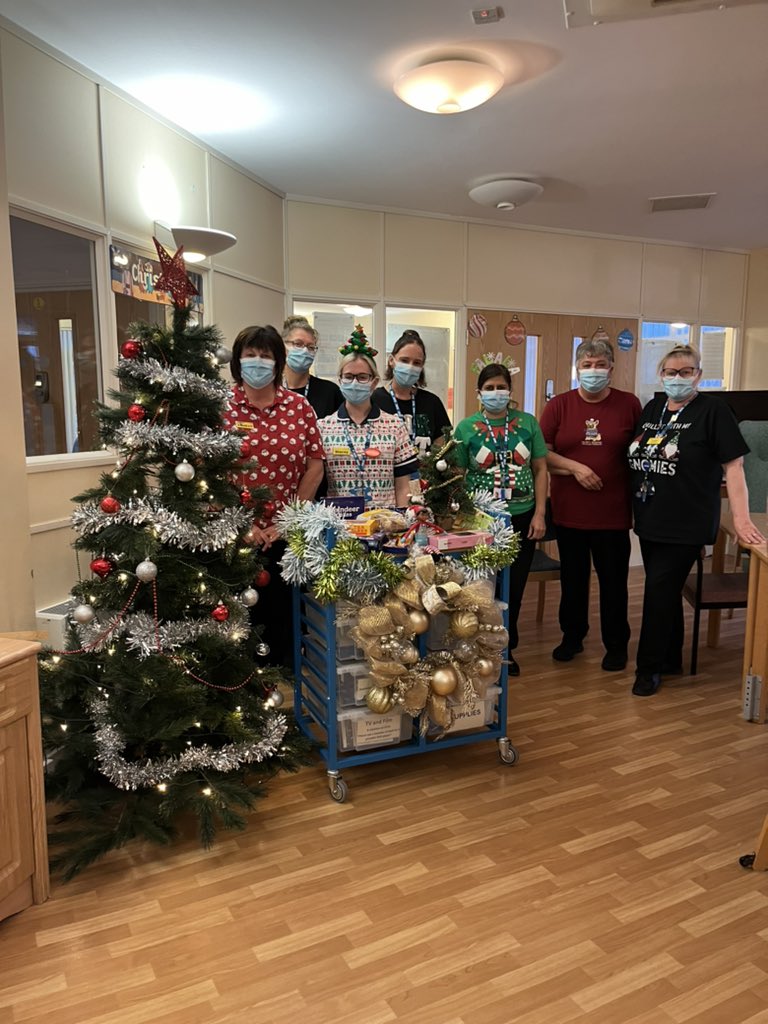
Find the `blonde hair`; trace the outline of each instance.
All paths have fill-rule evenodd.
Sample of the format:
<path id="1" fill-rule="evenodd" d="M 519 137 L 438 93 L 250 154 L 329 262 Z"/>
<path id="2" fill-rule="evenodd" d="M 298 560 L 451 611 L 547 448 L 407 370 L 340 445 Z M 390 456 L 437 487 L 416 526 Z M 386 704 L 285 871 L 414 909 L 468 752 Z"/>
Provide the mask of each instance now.
<path id="1" fill-rule="evenodd" d="M 287 340 L 289 334 L 298 329 L 303 330 L 310 334 L 316 344 L 319 339 L 318 333 L 305 317 L 300 315 L 291 315 L 284 320 L 282 334 L 283 341 Z"/>
<path id="2" fill-rule="evenodd" d="M 365 354 L 356 352 L 352 352 L 343 356 L 340 362 L 338 373 L 341 376 L 344 366 L 356 360 L 363 360 L 369 366 L 375 377 L 379 377 L 379 371 L 373 358 Z"/>
<path id="3" fill-rule="evenodd" d="M 663 356 L 657 367 L 657 373 L 660 374 L 669 358 L 686 357 L 693 359 L 696 365 L 697 370 L 701 370 L 701 356 L 698 350 L 691 345 L 683 344 L 677 344 Z"/>

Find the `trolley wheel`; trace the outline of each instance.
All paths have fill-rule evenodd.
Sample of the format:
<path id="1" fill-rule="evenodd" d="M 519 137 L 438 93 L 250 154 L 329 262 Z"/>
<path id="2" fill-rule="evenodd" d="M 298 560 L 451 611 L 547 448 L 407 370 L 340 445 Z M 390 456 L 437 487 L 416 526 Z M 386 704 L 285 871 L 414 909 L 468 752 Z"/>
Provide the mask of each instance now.
<path id="1" fill-rule="evenodd" d="M 347 798 L 349 790 L 345 781 L 339 776 L 329 776 L 329 789 L 331 798 L 336 802 L 343 803 Z"/>
<path id="2" fill-rule="evenodd" d="M 515 746 L 511 744 L 507 737 L 502 737 L 499 741 L 499 757 L 502 763 L 510 766 L 516 764 L 519 759 L 519 752 Z"/>
<path id="3" fill-rule="evenodd" d="M 754 853 L 746 854 L 739 857 L 739 863 L 742 868 L 749 870 L 753 868 L 754 863 L 756 856 L 755 852 Z"/>

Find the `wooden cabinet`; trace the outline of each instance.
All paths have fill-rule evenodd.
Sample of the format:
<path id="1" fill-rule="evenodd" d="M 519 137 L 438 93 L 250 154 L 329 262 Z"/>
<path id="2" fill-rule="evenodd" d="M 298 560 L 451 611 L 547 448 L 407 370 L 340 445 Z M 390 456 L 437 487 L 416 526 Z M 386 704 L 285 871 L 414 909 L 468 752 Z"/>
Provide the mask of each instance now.
<path id="1" fill-rule="evenodd" d="M 48 897 L 49 891 L 47 848 L 37 667 L 38 643 L 0 638 L 0 920 Z"/>

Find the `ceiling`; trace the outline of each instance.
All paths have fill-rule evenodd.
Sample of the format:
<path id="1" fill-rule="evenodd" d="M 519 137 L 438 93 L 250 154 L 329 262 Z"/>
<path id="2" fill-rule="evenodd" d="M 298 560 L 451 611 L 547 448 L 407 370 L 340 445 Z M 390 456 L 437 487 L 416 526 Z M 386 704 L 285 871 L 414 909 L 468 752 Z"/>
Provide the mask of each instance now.
<path id="1" fill-rule="evenodd" d="M 507 0 L 499 23 L 474 25 L 471 0 L 134 0 L 122 4 L 94 0 L 0 0 L 1 15 L 166 116 L 286 195 L 521 225 L 748 249 L 768 247 L 768 3 L 566 30 L 562 0 Z M 405 106 L 390 89 L 396 75 L 429 57 L 484 55 L 505 72 L 506 86 L 484 106 L 456 115 L 430 115 Z M 529 176 L 545 186 L 540 199 L 508 214 L 476 205 L 467 189 L 491 177 Z M 703 192 L 718 193 L 707 210 L 649 214 L 649 197 Z M 239 96 L 218 102 L 212 115 L 204 108 L 218 86 L 241 90 Z"/>

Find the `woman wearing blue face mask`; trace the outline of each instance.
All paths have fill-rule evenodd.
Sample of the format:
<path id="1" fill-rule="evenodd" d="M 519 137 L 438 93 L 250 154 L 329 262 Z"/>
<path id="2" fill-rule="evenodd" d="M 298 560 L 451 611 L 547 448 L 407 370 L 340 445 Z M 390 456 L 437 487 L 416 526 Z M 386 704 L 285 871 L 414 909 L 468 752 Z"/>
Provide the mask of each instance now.
<path id="1" fill-rule="evenodd" d="M 577 348 L 575 360 L 579 387 L 559 394 L 546 403 L 541 416 L 541 428 L 549 450 L 547 461 L 551 478 L 551 507 L 561 566 L 561 597 L 558 617 L 563 639 L 551 654 L 556 661 L 568 662 L 583 650 L 583 641 L 589 629 L 590 578 L 593 564 L 599 581 L 601 637 L 606 651 L 601 667 L 607 671 L 622 671 L 626 665 L 630 629 L 628 621 L 628 572 L 631 548 L 630 529 L 632 522 L 630 483 L 626 455 L 642 407 L 635 395 L 613 388 L 614 352 L 609 340 L 584 340 Z"/>
<path id="2" fill-rule="evenodd" d="M 481 410 L 461 421 L 455 429 L 454 436 L 460 443 L 457 450 L 457 463 L 466 469 L 466 483 L 470 490 L 486 489 L 505 502 L 514 529 L 519 532 L 521 540 L 520 553 L 510 569 L 509 621 L 510 645 L 510 675 L 519 675 L 520 670 L 512 654 L 518 644 L 517 618 L 536 543 L 545 533 L 545 509 L 548 485 L 547 448 L 538 423 L 532 415 L 515 409 L 511 403 L 511 373 L 506 365 L 491 363 L 482 368 L 478 378 L 478 394 Z"/>
<path id="3" fill-rule="evenodd" d="M 296 315 L 287 318 L 284 322 L 282 336 L 286 351 L 286 358 L 283 381 L 286 388 L 305 397 L 313 408 L 318 420 L 335 412 L 343 400 L 337 383 L 309 374 L 317 354 L 319 343 L 318 333 L 304 317 Z"/>
<path id="4" fill-rule="evenodd" d="M 361 326 L 357 326 L 348 344 L 340 349 L 342 358 L 339 369 L 339 383 L 344 402 L 334 414 L 323 419 L 318 424 L 326 454 L 326 468 L 329 498 L 344 496 L 363 497 L 367 507 L 386 506 L 405 507 L 408 503 L 413 477 L 418 475 L 418 462 L 415 448 L 404 425 L 398 417 L 384 412 L 372 405 L 371 396 L 379 378 L 375 361 L 376 351 L 369 346 Z"/>
<path id="5" fill-rule="evenodd" d="M 285 547 L 273 522 L 274 514 L 285 504 L 296 499 L 312 500 L 323 477 L 323 449 L 315 414 L 307 399 L 279 385 L 285 362 L 285 350 L 282 339 L 273 326 L 250 326 L 239 333 L 234 343 L 230 367 L 235 383 L 224 417 L 223 427 L 241 438 L 242 464 L 237 483 L 246 501 L 250 488 L 267 487 L 271 493 L 271 502 L 252 526 L 248 540 L 265 553 L 270 580 L 260 591 L 260 601 L 250 609 L 252 623 L 264 626 L 264 639 L 271 649 L 271 660 L 276 664 L 285 663 L 290 655 L 291 592 L 280 575 L 279 562 Z"/>
<path id="6" fill-rule="evenodd" d="M 396 415 L 403 421 L 413 442 L 421 454 L 425 453 L 433 442 L 442 437 L 444 429 L 452 425 L 440 397 L 427 390 L 425 374 L 426 350 L 423 340 L 415 330 L 406 330 L 396 342 L 388 359 L 384 385 L 373 392 L 372 398 L 373 404 L 385 412 Z"/>
<path id="7" fill-rule="evenodd" d="M 665 394 L 653 398 L 643 410 L 629 452 L 635 523 L 646 571 L 642 624 L 637 656 L 637 670 L 632 692 L 638 696 L 654 695 L 664 675 L 681 673 L 684 627 L 681 591 L 702 546 L 714 543 L 718 531 L 723 477 L 738 537 L 742 543 L 760 543 L 764 539 L 749 517 L 747 491 L 743 469 L 743 456 L 749 451 L 731 411 L 723 400 L 697 392 L 702 375 L 700 354 L 690 346 L 675 346 L 660 362 L 658 372 Z"/>

